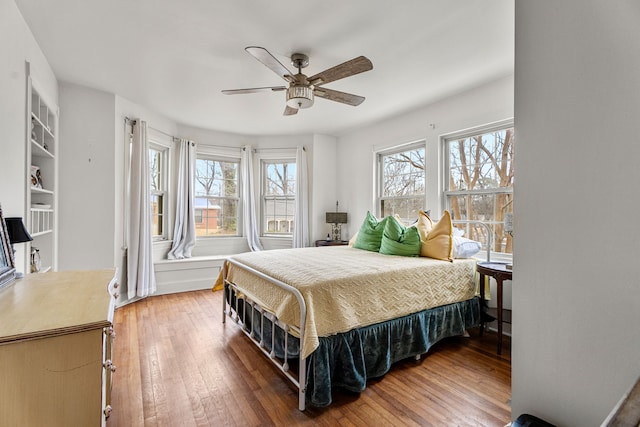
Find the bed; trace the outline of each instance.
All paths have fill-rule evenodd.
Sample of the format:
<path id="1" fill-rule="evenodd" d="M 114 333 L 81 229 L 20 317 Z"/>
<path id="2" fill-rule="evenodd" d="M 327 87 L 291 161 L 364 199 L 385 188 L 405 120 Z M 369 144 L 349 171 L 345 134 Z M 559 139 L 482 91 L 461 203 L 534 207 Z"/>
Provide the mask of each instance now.
<path id="1" fill-rule="evenodd" d="M 226 258 L 220 277 L 224 285 L 223 319 L 229 318 L 239 324 L 241 328 L 298 389 L 299 409 L 304 410 L 307 402 L 320 408 L 332 403 L 332 390 L 340 388 L 355 392 L 363 392 L 368 379 L 383 376 L 394 362 L 426 353 L 433 344 L 446 337 L 460 335 L 480 322 L 480 304 L 474 292 L 475 259 L 457 259 L 452 262 L 422 257 L 406 257 L 389 255 L 343 246 L 262 251 L 236 255 Z"/>

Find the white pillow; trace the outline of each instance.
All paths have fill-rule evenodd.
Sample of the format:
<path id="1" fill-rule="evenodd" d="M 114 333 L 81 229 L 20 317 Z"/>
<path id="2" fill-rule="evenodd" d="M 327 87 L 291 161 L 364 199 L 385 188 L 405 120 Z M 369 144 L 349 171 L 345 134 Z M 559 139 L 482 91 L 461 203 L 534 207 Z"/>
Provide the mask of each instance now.
<path id="1" fill-rule="evenodd" d="M 460 237 L 464 235 L 465 230 L 463 229 L 458 228 L 454 226 L 453 229 L 453 236 L 457 236 Z"/>
<path id="2" fill-rule="evenodd" d="M 481 250 L 481 243 L 464 237 L 453 235 L 453 258 L 470 258 Z"/>

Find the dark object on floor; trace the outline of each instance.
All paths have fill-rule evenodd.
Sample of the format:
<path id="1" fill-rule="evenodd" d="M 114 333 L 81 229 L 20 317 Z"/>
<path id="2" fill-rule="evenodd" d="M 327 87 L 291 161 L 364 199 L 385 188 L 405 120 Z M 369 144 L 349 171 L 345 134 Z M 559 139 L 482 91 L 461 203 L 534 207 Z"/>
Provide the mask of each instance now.
<path id="1" fill-rule="evenodd" d="M 496 320 L 496 317 L 493 316 L 489 314 L 486 311 L 482 311 L 481 316 L 481 321 L 484 323 L 488 323 L 492 322 Z"/>
<path id="2" fill-rule="evenodd" d="M 512 423 L 512 427 L 556 427 L 556 426 L 529 414 L 522 414 Z"/>

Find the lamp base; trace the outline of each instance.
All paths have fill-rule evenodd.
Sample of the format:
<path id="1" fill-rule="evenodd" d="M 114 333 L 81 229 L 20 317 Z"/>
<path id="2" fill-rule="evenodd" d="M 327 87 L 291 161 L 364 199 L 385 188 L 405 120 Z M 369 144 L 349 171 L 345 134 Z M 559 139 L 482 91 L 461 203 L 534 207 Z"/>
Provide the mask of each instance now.
<path id="1" fill-rule="evenodd" d="M 339 223 L 335 223 L 333 224 L 332 225 L 332 240 L 337 241 L 343 240 L 341 238 L 341 224 Z"/>

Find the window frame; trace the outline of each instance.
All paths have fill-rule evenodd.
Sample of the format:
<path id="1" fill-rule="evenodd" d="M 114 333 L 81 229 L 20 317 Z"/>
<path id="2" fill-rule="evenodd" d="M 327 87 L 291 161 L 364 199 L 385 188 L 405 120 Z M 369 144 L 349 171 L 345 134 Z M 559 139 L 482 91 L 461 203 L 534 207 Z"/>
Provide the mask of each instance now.
<path id="1" fill-rule="evenodd" d="M 164 241 L 169 240 L 169 210 L 168 212 L 170 192 L 169 190 L 170 176 L 170 168 L 171 146 L 154 138 L 149 138 L 148 147 L 147 160 L 150 161 L 150 151 L 153 150 L 160 153 L 160 161 L 161 163 L 159 172 L 160 176 L 159 184 L 161 188 L 158 190 L 152 190 L 151 185 L 151 166 L 149 163 L 149 171 L 150 177 L 149 190 L 150 196 L 162 196 L 162 210 L 161 219 L 162 233 L 155 235 L 152 227 L 151 231 L 152 235 L 152 241 Z M 153 225 L 153 212 L 151 222 Z"/>
<path id="2" fill-rule="evenodd" d="M 293 236 L 293 230 L 296 213 L 295 210 L 295 203 L 296 193 L 298 189 L 297 172 L 294 176 L 295 190 L 292 196 L 266 196 L 267 174 L 267 165 L 272 164 L 282 164 L 286 163 L 295 165 L 297 170 L 297 164 L 295 154 L 293 156 L 287 155 L 264 155 L 259 157 L 260 181 L 260 237 L 291 239 Z M 290 200 L 294 210 L 291 225 L 288 232 L 268 232 L 268 218 L 266 217 L 267 201 L 267 197 L 272 198 L 279 198 L 285 200 Z"/>
<path id="3" fill-rule="evenodd" d="M 500 131 L 513 130 L 515 139 L 514 118 L 499 121 L 442 135 L 440 137 L 440 145 L 442 148 L 442 178 L 441 202 L 442 206 L 453 214 L 449 198 L 458 196 L 467 197 L 490 195 L 507 194 L 511 195 L 511 200 L 509 203 L 511 206 L 511 213 L 513 216 L 513 181 L 515 178 L 515 172 L 511 187 L 498 187 L 487 189 L 477 189 L 451 190 L 449 177 L 450 175 L 450 143 L 458 140 Z M 492 258 L 503 259 L 508 261 L 513 259 L 513 254 L 508 252 L 499 252 L 495 251 L 495 226 L 506 221 L 496 221 L 494 212 L 494 219 L 487 221 L 481 221 L 489 226 L 489 230 L 492 234 L 492 238 L 490 251 Z M 472 223 L 479 220 L 454 218 L 453 217 L 454 225 L 463 226 L 465 230 L 465 237 L 472 238 L 469 234 L 469 228 Z M 483 242 L 482 254 L 486 251 L 486 242 Z M 509 160 L 513 162 L 513 158 Z"/>
<path id="4" fill-rule="evenodd" d="M 195 181 L 194 184 L 194 199 L 200 197 L 235 200 L 236 202 L 236 233 L 232 234 L 210 235 L 198 236 L 196 231 L 196 239 L 208 239 L 237 238 L 243 236 L 243 225 L 242 216 L 243 208 L 242 179 L 242 159 L 238 152 L 233 154 L 228 153 L 224 150 L 217 150 L 211 147 L 200 145 L 196 151 L 196 160 L 208 160 L 220 162 L 237 163 L 237 194 L 235 197 L 225 196 L 198 196 L 195 192 Z M 196 175 L 193 180 L 196 181 Z"/>
<path id="5" fill-rule="evenodd" d="M 421 198 L 420 209 L 424 210 L 427 205 L 428 179 L 428 158 L 427 160 L 428 150 L 426 139 L 421 139 L 377 150 L 374 153 L 374 158 L 376 177 L 375 201 L 376 213 L 379 217 L 383 216 L 383 200 L 399 200 L 404 199 L 408 200 L 415 199 L 417 200 Z M 421 148 L 424 152 L 424 189 L 422 195 L 395 197 L 386 197 L 383 195 L 384 187 L 384 157 L 404 152 L 416 150 Z M 404 221 L 409 222 L 416 219 L 419 212 L 415 212 L 415 218 L 402 218 Z"/>

